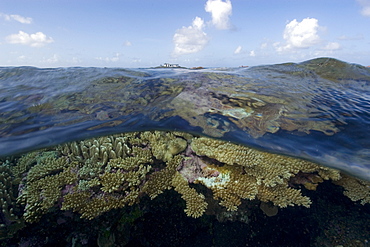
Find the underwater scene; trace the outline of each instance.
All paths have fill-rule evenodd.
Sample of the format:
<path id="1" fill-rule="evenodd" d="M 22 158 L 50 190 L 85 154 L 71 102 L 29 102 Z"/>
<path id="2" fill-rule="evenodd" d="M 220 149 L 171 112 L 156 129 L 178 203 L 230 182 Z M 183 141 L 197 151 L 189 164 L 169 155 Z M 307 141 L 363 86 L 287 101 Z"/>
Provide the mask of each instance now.
<path id="1" fill-rule="evenodd" d="M 17 67 L 0 67 L 0 246 L 267 246 L 370 246 L 370 68 L 329 58 L 318 58 L 303 62 L 233 68 L 143 68 L 137 69 L 82 67 L 56 68 Z"/>

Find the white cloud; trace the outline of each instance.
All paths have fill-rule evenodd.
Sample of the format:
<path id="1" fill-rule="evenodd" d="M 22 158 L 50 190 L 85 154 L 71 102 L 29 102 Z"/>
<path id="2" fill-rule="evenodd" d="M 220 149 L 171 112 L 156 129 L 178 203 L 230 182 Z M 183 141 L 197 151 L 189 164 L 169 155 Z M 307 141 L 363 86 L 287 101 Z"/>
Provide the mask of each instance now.
<path id="1" fill-rule="evenodd" d="M 319 25 L 318 24 L 318 20 L 314 18 L 306 18 L 299 22 L 295 19 L 287 24 L 284 31 L 283 37 L 286 42 L 283 46 L 279 43 L 275 43 L 276 50 L 280 52 L 288 50 L 293 50 L 299 48 L 308 48 L 320 42 L 320 38 L 318 34 Z"/>
<path id="2" fill-rule="evenodd" d="M 361 12 L 360 12 L 363 16 L 370 17 L 370 0 L 357 0 L 357 1 L 362 7 Z"/>
<path id="3" fill-rule="evenodd" d="M 269 43 L 265 42 L 260 45 L 260 49 L 264 49 L 267 48 L 268 44 Z"/>
<path id="4" fill-rule="evenodd" d="M 221 0 L 208 0 L 205 5 L 205 11 L 211 13 L 212 17 L 212 24 L 218 29 L 230 29 L 231 27 L 230 21 L 229 18 L 231 16 L 232 12 L 232 5 L 230 0 L 226 0 L 225 2 Z"/>
<path id="5" fill-rule="evenodd" d="M 115 53 L 114 56 L 110 57 L 97 57 L 94 59 L 107 62 L 116 62 L 120 60 L 120 58 L 121 54 L 119 53 Z"/>
<path id="6" fill-rule="evenodd" d="M 364 39 L 364 36 L 361 34 L 356 34 L 358 35 L 351 36 L 343 35 L 337 38 L 340 40 L 360 40 Z"/>
<path id="7" fill-rule="evenodd" d="M 239 46 L 235 49 L 234 54 L 238 54 L 241 53 L 242 49 L 242 46 Z"/>
<path id="8" fill-rule="evenodd" d="M 6 41 L 11 44 L 17 44 L 28 45 L 32 47 L 41 47 L 49 43 L 55 42 L 54 41 L 51 37 L 47 37 L 46 35 L 41 32 L 38 32 L 33 34 L 29 34 L 25 32 L 21 31 L 20 31 L 16 34 L 12 34 L 6 37 Z"/>
<path id="9" fill-rule="evenodd" d="M 71 62 L 71 63 L 76 64 L 78 64 L 82 62 L 82 60 L 80 58 L 76 57 L 72 57 Z"/>
<path id="10" fill-rule="evenodd" d="M 330 42 L 325 46 L 322 48 L 325 50 L 332 50 L 330 51 L 334 50 L 337 50 L 341 48 L 340 44 L 336 42 Z"/>
<path id="11" fill-rule="evenodd" d="M 207 34 L 203 31 L 204 27 L 204 21 L 200 17 L 196 17 L 193 21 L 192 25 L 188 27 L 183 27 L 177 30 L 173 37 L 173 41 L 175 45 L 173 53 L 174 57 L 175 56 L 194 53 L 201 51 L 209 41 Z"/>
<path id="12" fill-rule="evenodd" d="M 10 15 L 2 13 L 0 13 L 0 17 L 1 17 L 7 21 L 13 21 L 11 20 L 17 21 L 23 24 L 31 24 L 32 22 L 32 18 L 28 17 L 24 17 L 19 15 Z"/>
<path id="13" fill-rule="evenodd" d="M 253 49 L 251 52 L 250 50 L 249 56 L 254 57 L 256 56 L 255 51 Z"/>
<path id="14" fill-rule="evenodd" d="M 129 41 L 125 41 L 123 45 L 126 46 L 132 46 L 132 43 Z"/>
<path id="15" fill-rule="evenodd" d="M 59 56 L 56 54 L 55 53 L 52 57 L 46 58 L 42 58 L 44 59 L 40 62 L 50 64 L 54 64 L 58 62 L 59 62 Z"/>

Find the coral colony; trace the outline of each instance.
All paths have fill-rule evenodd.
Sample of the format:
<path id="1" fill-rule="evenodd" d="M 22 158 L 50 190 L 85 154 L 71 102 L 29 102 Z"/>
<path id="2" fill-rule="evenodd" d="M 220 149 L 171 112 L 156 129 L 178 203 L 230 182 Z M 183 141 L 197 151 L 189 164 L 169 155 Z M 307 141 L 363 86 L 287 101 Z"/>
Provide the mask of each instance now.
<path id="1" fill-rule="evenodd" d="M 128 133 L 69 143 L 50 149 L 29 153 L 19 158 L 5 161 L 0 166 L 1 219 L 0 232 L 2 236 L 10 236 L 23 227 L 27 223 L 35 222 L 52 209 L 69 210 L 79 213 L 81 218 L 92 219 L 110 210 L 140 203 L 141 198 L 148 196 L 153 199 L 166 190 L 173 189 L 178 192 L 186 203 L 185 214 L 195 218 L 202 216 L 210 206 L 208 202 L 210 197 L 217 201 L 225 211 L 237 211 L 243 200 L 258 200 L 262 202 L 261 208 L 270 205 L 270 209 L 297 205 L 307 207 L 312 203 L 309 197 L 303 195 L 297 185 L 301 185 L 310 190 L 315 190 L 318 185 L 326 179 L 344 188 L 344 194 L 354 201 L 359 201 L 363 204 L 370 202 L 370 182 L 350 177 L 335 169 L 327 168 L 311 162 L 294 158 L 260 151 L 223 141 L 202 137 L 196 137 L 187 133 L 154 131 Z"/>

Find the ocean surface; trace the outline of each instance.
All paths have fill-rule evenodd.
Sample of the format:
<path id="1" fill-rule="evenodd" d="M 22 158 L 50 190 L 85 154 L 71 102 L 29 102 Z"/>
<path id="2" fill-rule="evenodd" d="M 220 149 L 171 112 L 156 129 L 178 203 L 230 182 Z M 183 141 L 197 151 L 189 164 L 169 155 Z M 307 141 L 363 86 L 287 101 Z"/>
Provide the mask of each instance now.
<path id="1" fill-rule="evenodd" d="M 321 58 L 299 63 L 257 66 L 247 68 L 177 69 L 153 68 L 139 69 L 70 67 L 66 68 L 5 67 L 0 67 L 0 157 L 5 157 L 76 140 L 124 132 L 151 130 L 177 130 L 217 138 L 276 153 L 307 159 L 329 167 L 336 168 L 365 180 L 370 180 L 370 68 L 329 58 Z"/>

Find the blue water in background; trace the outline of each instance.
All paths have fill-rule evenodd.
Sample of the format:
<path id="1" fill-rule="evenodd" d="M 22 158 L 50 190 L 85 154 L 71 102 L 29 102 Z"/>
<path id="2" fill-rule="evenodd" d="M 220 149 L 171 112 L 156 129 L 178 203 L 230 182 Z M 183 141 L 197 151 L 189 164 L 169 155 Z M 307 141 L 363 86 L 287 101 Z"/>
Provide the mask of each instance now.
<path id="1" fill-rule="evenodd" d="M 151 130 L 175 130 L 213 137 L 276 153 L 307 159 L 331 167 L 335 168 L 370 181 L 370 69 L 362 66 L 350 64 L 333 59 L 321 58 L 297 64 L 290 63 L 277 65 L 258 66 L 249 68 L 219 68 L 198 70 L 172 69 L 70 68 L 0 67 L 0 157 L 18 154 L 71 141 L 124 132 Z M 252 125 L 258 130 L 258 119 L 259 115 L 272 125 L 265 128 L 270 131 L 253 132 L 251 125 L 242 126 L 243 121 L 250 125 L 249 117 L 241 119 L 233 118 L 218 109 L 214 110 L 212 103 L 201 99 L 203 95 L 216 95 L 218 99 L 227 98 L 250 99 L 267 103 L 263 108 L 263 114 L 255 112 Z M 177 99 L 186 100 L 194 104 L 187 114 L 181 115 L 184 107 L 174 103 Z M 283 128 L 282 124 L 290 121 L 297 122 L 301 126 L 308 126 L 307 130 Z M 309 127 L 315 123 L 331 124 L 334 129 L 322 130 Z M 269 119 L 270 107 L 280 107 L 274 118 Z M 210 126 L 191 121 L 198 118 L 206 119 Z M 206 109 L 208 105 L 211 111 L 203 112 L 197 109 Z M 188 99 L 192 94 L 195 100 Z M 281 126 L 274 126 L 275 121 Z"/>

